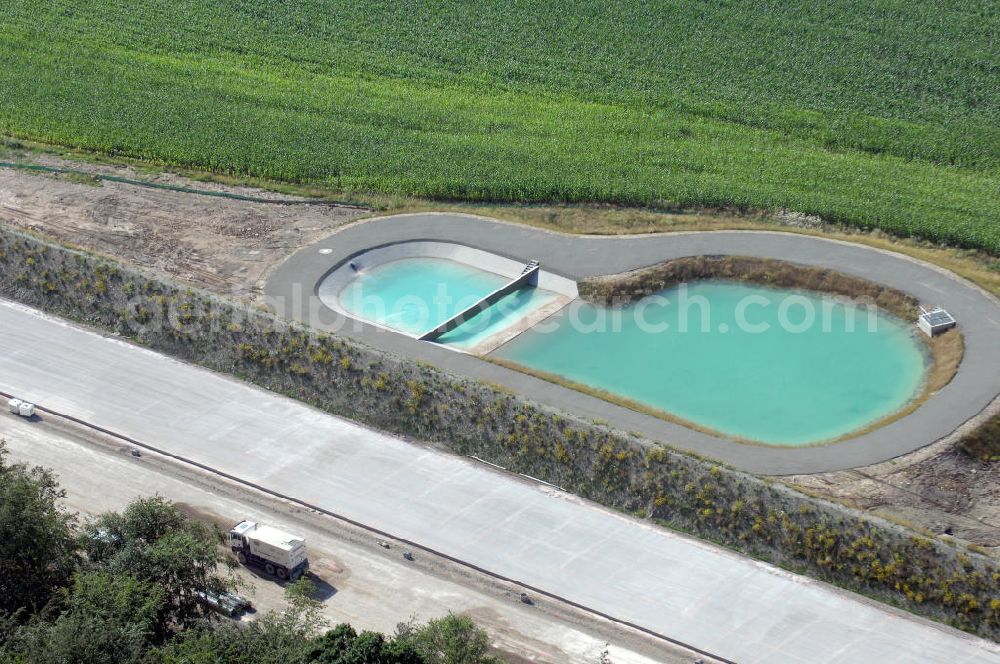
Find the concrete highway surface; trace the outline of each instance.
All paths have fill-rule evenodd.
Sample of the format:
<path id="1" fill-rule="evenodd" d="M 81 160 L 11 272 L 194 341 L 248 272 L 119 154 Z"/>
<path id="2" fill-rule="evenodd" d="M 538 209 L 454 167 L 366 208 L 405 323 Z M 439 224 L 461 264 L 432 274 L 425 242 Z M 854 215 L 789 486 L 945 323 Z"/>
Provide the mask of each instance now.
<path id="1" fill-rule="evenodd" d="M 1000 662 L 1000 646 L 599 507 L 563 493 L 488 469 L 476 462 L 426 448 L 326 414 L 288 399 L 0 300 L 0 389 L 276 491 L 308 502 L 510 578 L 738 662 L 864 663 L 943 662 L 958 664 Z"/>

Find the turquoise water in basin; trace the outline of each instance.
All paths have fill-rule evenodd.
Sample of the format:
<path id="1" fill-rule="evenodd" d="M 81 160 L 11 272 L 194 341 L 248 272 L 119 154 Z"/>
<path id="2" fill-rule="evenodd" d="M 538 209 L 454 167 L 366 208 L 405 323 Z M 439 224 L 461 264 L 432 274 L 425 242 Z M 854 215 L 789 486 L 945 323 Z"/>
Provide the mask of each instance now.
<path id="1" fill-rule="evenodd" d="M 924 353 L 909 326 L 893 318 L 861 309 L 808 293 L 708 282 L 662 292 L 669 305 L 654 297 L 618 310 L 578 302 L 496 350 L 493 355 L 635 400 L 697 424 L 734 437 L 787 446 L 803 445 L 841 437 L 896 411 L 908 403 L 921 388 L 925 367 Z M 853 314 L 856 323 L 852 332 L 848 323 Z M 809 323 L 809 309 L 813 310 L 813 324 Z"/>
<path id="2" fill-rule="evenodd" d="M 411 335 L 418 335 L 429 331 L 509 282 L 510 278 L 454 261 L 438 258 L 406 258 L 362 270 L 339 294 L 341 305 L 351 314 Z M 556 295 L 549 291 L 528 287 L 506 296 L 484 311 L 439 338 L 437 342 L 463 349 L 470 349 L 513 324 L 535 309 L 551 301 Z"/>
<path id="3" fill-rule="evenodd" d="M 340 293 L 341 304 L 350 313 L 393 329 L 410 334 L 421 334 L 430 330 L 510 281 L 504 277 L 454 261 L 435 258 L 412 258 L 398 260 L 361 271 Z"/>

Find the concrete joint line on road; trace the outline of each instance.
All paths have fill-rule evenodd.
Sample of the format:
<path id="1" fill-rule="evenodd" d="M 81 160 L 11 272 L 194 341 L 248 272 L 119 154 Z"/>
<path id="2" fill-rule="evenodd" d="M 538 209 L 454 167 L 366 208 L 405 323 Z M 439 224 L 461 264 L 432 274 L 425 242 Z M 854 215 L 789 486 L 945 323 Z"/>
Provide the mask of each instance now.
<path id="1" fill-rule="evenodd" d="M 569 493 L 567 489 L 557 485 L 527 474 L 521 473 L 517 473 L 497 464 L 488 461 L 474 455 L 467 455 L 467 457 L 500 471 L 511 474 L 566 493 Z"/>

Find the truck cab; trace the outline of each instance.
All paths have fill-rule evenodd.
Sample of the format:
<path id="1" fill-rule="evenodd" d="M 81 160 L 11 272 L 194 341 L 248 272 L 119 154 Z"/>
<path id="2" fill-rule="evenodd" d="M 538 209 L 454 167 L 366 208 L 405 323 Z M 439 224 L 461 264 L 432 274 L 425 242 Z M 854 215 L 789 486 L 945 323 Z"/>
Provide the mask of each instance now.
<path id="1" fill-rule="evenodd" d="M 252 521 L 241 521 L 232 528 L 229 534 L 230 547 L 241 564 L 263 568 L 267 574 L 282 580 L 296 580 L 304 574 L 309 566 L 305 541 L 304 539 Z"/>

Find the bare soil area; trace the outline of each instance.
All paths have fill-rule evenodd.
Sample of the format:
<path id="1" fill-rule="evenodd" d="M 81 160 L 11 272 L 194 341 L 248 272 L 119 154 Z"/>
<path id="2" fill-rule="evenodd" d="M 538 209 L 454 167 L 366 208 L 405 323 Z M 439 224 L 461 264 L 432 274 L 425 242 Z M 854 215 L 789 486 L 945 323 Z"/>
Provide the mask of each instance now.
<path id="1" fill-rule="evenodd" d="M 916 452 L 873 466 L 845 471 L 788 477 L 784 481 L 799 488 L 882 516 L 890 520 L 938 534 L 944 534 L 979 545 L 995 555 L 1000 553 L 1000 463 L 978 461 L 959 451 L 955 443 L 967 427 L 976 426 L 974 422 L 945 439 Z M 977 420 L 1000 413 L 999 398 Z"/>
<path id="2" fill-rule="evenodd" d="M 297 249 L 324 238 L 332 231 L 370 211 L 353 207 L 249 202 L 106 181 L 87 176 L 46 174 L 0 167 L 0 223 L 8 223 L 169 275 L 176 280 L 247 301 L 255 300 L 269 271 Z M 956 450 L 952 439 L 876 466 L 851 471 L 785 478 L 787 482 L 811 492 L 935 533 L 950 532 L 956 537 L 1000 551 L 1000 463 L 977 462 Z M 487 208 L 449 204 L 437 208 L 480 213 L 561 230 L 610 233 L 760 227 L 760 220 L 714 213 L 689 215 L 626 210 L 532 206 Z M 85 162 L 42 153 L 19 156 L 37 164 L 74 170 L 93 175 L 110 175 L 196 189 L 288 201 L 296 197 L 251 187 L 198 181 L 174 174 L 131 166 Z M 973 258 L 949 254 L 940 262 L 952 269 L 969 269 L 992 278 Z M 788 226 L 814 228 L 796 218 L 787 220 Z M 430 203 L 410 202 L 409 207 L 427 208 Z"/>
<path id="3" fill-rule="evenodd" d="M 50 174 L 0 167 L 0 221 L 28 229 L 74 245 L 127 260 L 133 264 L 159 271 L 192 285 L 246 300 L 254 300 L 266 271 L 298 248 L 320 239 L 339 226 L 367 212 L 361 209 L 331 205 L 295 205 L 259 203 L 158 189 L 63 174 Z M 212 191 L 224 190 L 242 195 L 287 200 L 294 198 L 245 187 L 223 187 L 217 184 L 197 182 L 169 174 L 151 176 L 127 167 L 81 164 L 41 154 L 34 163 Z"/>

